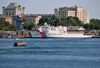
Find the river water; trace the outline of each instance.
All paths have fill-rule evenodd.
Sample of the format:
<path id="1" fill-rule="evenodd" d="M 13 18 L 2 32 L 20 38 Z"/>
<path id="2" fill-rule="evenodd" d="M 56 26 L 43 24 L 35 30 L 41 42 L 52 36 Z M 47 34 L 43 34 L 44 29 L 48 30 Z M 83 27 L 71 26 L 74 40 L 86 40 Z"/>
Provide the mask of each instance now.
<path id="1" fill-rule="evenodd" d="M 34 38 L 36 39 L 32 38 L 26 38 L 23 40 L 16 40 L 12 38 L 13 39 L 0 39 L 0 68 L 100 68 L 100 39 L 98 38 L 81 39 L 62 39 L 46 38 L 48 39 L 44 38 Z M 25 47 L 16 47 L 14 46 L 14 42 L 20 42 L 18 41 L 26 42 L 27 46 Z"/>

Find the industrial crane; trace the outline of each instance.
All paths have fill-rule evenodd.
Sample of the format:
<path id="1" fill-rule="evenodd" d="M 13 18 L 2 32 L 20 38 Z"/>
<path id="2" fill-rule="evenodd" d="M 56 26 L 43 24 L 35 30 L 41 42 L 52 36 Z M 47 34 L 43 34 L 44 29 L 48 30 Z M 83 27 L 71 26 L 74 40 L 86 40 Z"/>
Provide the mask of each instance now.
<path id="1" fill-rule="evenodd" d="M 22 30 L 22 36 L 24 32 L 24 29 L 22 25 L 25 21 L 25 18 L 22 13 L 22 9 L 20 5 L 18 7 L 18 11 L 16 16 L 14 16 L 14 21 L 15 19 L 18 26 L 17 28 L 17 35 L 20 33 L 18 31 L 21 30 Z M 20 13 L 20 14 L 19 15 L 19 13 Z"/>

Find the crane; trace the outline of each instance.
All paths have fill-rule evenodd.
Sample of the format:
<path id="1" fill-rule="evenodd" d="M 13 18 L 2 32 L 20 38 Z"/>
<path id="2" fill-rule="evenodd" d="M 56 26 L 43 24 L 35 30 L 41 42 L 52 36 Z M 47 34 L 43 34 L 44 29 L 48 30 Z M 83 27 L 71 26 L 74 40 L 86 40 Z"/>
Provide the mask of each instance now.
<path id="1" fill-rule="evenodd" d="M 16 16 L 14 16 L 14 21 L 15 19 L 18 26 L 17 25 L 17 35 L 20 33 L 18 31 L 21 30 L 22 30 L 22 36 L 24 32 L 24 29 L 22 25 L 24 21 L 25 23 L 25 18 L 22 13 L 22 9 L 20 5 L 18 7 L 18 11 Z M 20 14 L 19 15 L 19 13 L 20 13 Z"/>

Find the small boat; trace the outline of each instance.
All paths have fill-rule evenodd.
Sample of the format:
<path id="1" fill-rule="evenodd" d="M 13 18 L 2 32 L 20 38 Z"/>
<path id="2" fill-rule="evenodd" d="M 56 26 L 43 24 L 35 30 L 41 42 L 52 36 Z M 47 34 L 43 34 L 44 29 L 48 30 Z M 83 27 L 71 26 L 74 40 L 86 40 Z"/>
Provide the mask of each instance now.
<path id="1" fill-rule="evenodd" d="M 21 37 L 17 37 L 14 39 L 19 40 L 24 40 L 24 37 L 19 36 Z"/>

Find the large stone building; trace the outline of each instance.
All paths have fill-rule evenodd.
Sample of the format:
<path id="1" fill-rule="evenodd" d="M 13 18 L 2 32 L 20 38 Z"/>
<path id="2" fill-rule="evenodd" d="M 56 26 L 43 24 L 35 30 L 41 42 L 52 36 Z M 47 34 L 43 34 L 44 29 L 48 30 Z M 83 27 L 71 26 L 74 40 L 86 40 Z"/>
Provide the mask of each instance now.
<path id="1" fill-rule="evenodd" d="M 12 20 L 14 19 L 12 18 L 18 14 L 22 14 L 25 15 L 25 7 L 19 7 L 21 8 L 17 7 L 20 6 L 16 3 L 11 3 L 6 7 L 2 7 L 3 9 L 3 15 L 5 15 L 7 17 L 11 17 L 12 19 L 11 24 L 12 24 L 16 25 L 16 21 Z"/>
<path id="2" fill-rule="evenodd" d="M 27 23 L 31 23 L 38 24 L 41 17 L 41 16 L 31 14 L 27 14 L 25 15 L 26 21 Z"/>
<path id="3" fill-rule="evenodd" d="M 3 7 L 3 15 L 7 16 L 8 17 L 16 16 L 18 14 L 22 14 L 20 13 L 25 14 L 25 7 L 22 7 L 21 10 L 17 10 L 20 8 L 17 6 L 20 6 L 16 3 L 10 3 L 7 7 Z"/>
<path id="4" fill-rule="evenodd" d="M 0 25 L 4 24 L 5 22 L 9 22 L 11 25 L 11 17 L 7 17 L 4 15 L 0 15 Z"/>
<path id="5" fill-rule="evenodd" d="M 14 16 L 22 14 L 26 17 L 26 21 L 24 22 L 31 23 L 38 24 L 41 17 L 42 16 L 30 14 L 25 14 L 25 7 L 22 7 L 21 6 L 16 3 L 11 3 L 6 7 L 2 7 L 3 9 L 3 15 L 5 15 L 7 17 L 11 17 L 12 20 L 11 23 L 12 24 L 16 25 L 16 21 L 12 19 L 14 18 Z M 19 6 L 21 7 L 19 8 L 18 6 Z"/>
<path id="6" fill-rule="evenodd" d="M 51 18 L 53 14 L 25 14 L 25 7 L 19 7 L 21 8 L 17 7 L 20 6 L 16 3 L 11 3 L 6 7 L 2 7 L 3 9 L 3 15 L 5 15 L 7 17 L 11 17 L 12 20 L 11 23 L 12 24 L 16 25 L 16 21 L 13 20 L 14 16 L 19 15 L 17 14 L 22 14 L 26 17 L 26 21 L 24 22 L 31 23 L 38 24 L 40 19 L 40 18 L 44 17 L 47 18 Z"/>
<path id="7" fill-rule="evenodd" d="M 70 16 L 74 17 L 78 17 L 79 19 L 80 20 L 84 23 L 84 24 L 89 23 L 89 12 L 87 11 L 83 11 L 83 8 L 82 7 L 78 7 L 74 6 L 76 7 L 62 7 L 58 9 L 54 9 L 54 15 L 58 18 L 66 18 Z"/>

